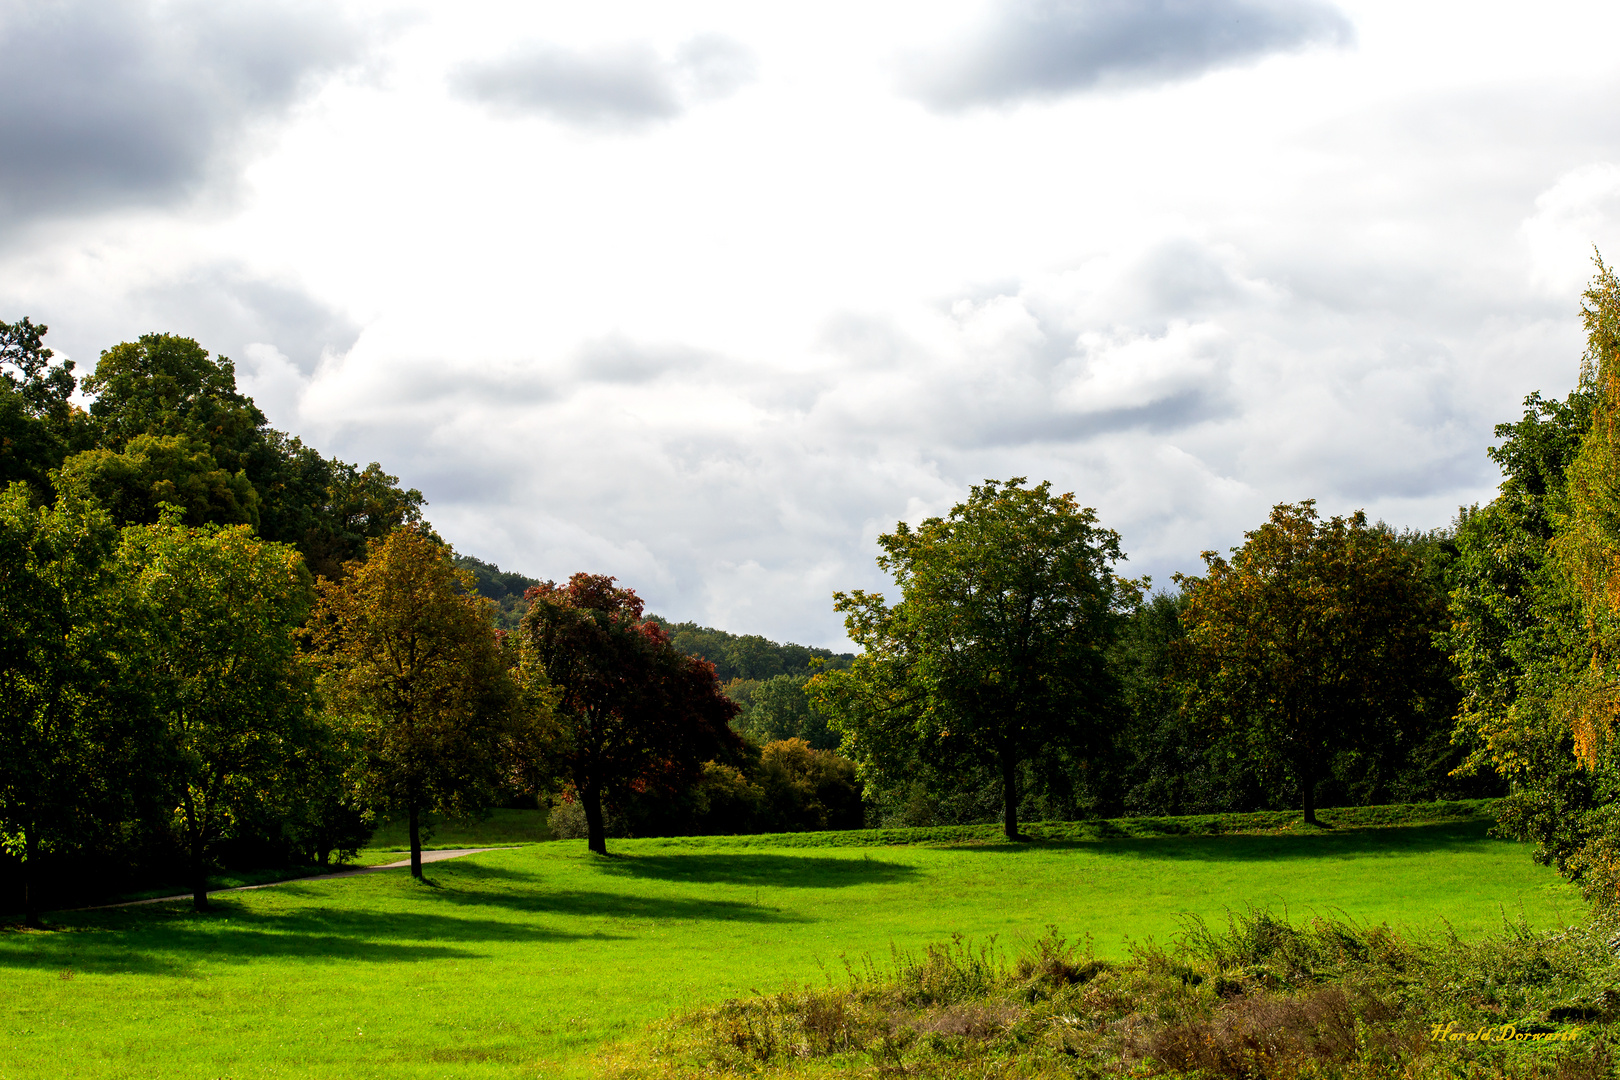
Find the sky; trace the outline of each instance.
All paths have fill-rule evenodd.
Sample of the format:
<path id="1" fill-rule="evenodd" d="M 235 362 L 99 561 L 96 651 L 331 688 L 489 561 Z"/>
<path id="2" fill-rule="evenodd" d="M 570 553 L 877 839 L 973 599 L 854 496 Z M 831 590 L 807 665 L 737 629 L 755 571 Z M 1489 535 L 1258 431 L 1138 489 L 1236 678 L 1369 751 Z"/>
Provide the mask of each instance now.
<path id="1" fill-rule="evenodd" d="M 1583 347 L 1578 305 L 1595 249 L 1620 257 L 1620 5 L 1206 0 L 945 0 L 848 3 L 169 3 L 0 1 L 0 315 L 49 324 L 48 343 L 88 373 L 102 349 L 151 331 L 178 332 L 235 361 L 240 383 L 277 426 L 346 461 L 378 463 L 426 496 L 430 521 L 457 550 L 539 578 L 612 573 L 666 617 L 806 644 L 846 647 L 834 590 L 883 587 L 875 539 L 898 523 L 944 513 L 985 478 L 1049 480 L 1121 534 L 1130 576 L 1197 572 L 1202 550 L 1231 548 L 1284 500 L 1422 529 L 1448 525 L 1459 506 L 1489 499 L 1499 478 L 1484 449 L 1529 393 L 1571 390 Z"/>

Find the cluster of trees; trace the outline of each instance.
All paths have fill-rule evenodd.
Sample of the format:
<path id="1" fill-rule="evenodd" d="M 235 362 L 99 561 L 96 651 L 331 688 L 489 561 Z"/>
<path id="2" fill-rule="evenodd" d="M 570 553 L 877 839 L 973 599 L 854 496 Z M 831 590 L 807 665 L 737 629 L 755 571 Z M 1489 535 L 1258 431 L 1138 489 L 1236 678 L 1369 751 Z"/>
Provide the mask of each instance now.
<path id="1" fill-rule="evenodd" d="M 642 814 L 638 827 L 848 824 L 854 777 L 805 745 L 753 746 L 730 727 L 738 707 L 723 693 L 712 664 L 677 650 L 661 624 L 643 617 L 640 599 L 608 578 L 579 574 L 563 585 L 523 578 L 454 554 L 421 519 L 422 497 L 372 465 L 363 470 L 323 456 L 271 427 L 236 386 L 232 365 L 188 339 L 153 334 L 106 351 L 85 386 L 90 408 L 75 406 L 76 377 L 43 346 L 44 328 L 25 320 L 0 328 L 0 643 L 0 835 L 30 923 L 50 898 L 183 874 L 204 909 L 208 871 L 221 862 L 325 862 L 356 851 L 381 813 L 407 820 L 416 875 L 429 814 L 476 815 L 493 806 L 557 795 L 581 806 L 592 850 L 605 851 L 604 807 Z M 694 804 L 728 787 L 738 812 L 728 815 Z"/>
<path id="2" fill-rule="evenodd" d="M 71 362 L 58 361 L 43 343 L 46 328 L 24 319 L 0 329 L 0 659 L 0 837 L 23 884 L 30 920 L 37 919 L 44 870 L 76 866 L 110 884 L 147 870 L 193 870 L 232 849 L 246 859 L 282 858 L 353 845 L 340 819 L 325 811 L 342 741 L 317 721 L 297 636 L 316 604 L 311 570 L 335 578 L 377 538 L 419 521 L 422 498 L 373 465 L 363 469 L 324 456 L 270 427 L 250 400 L 236 391 L 233 367 L 188 339 L 153 334 L 106 351 L 82 389 L 92 397 L 88 411 L 72 403 L 78 385 Z"/>
<path id="3" fill-rule="evenodd" d="M 851 637 L 864 648 L 848 670 L 817 674 L 807 692 L 860 766 L 873 815 L 888 824 L 1001 819 L 1008 837 L 1017 837 L 1019 818 L 1214 812 L 1298 805 L 1313 823 L 1316 806 L 1491 792 L 1494 781 L 1453 777 L 1463 755 L 1449 744 L 1458 690 L 1438 635 L 1447 628 L 1446 565 L 1455 556 L 1445 534 L 1399 534 L 1358 514 L 1322 520 L 1311 501 L 1282 505 L 1227 558 L 1206 551 L 1204 575 L 1177 575 L 1174 595 L 1119 575 L 1120 538 L 1073 498 L 1021 479 L 985 482 L 949 514 L 881 537 L 880 566 L 893 575 L 899 601 L 860 591 L 836 596 Z"/>
<path id="4" fill-rule="evenodd" d="M 1211 812 L 1297 805 L 1310 822 L 1321 805 L 1505 794 L 1501 825 L 1605 903 L 1620 903 L 1620 688 L 1620 281 L 1602 261 L 1582 306 L 1589 339 L 1578 388 L 1561 402 L 1530 396 L 1522 420 L 1496 428 L 1499 445 L 1488 451 L 1505 478 L 1490 505 L 1464 508 L 1450 529 L 1402 533 L 1360 515 L 1322 519 L 1312 501 L 1281 505 L 1228 556 L 1205 551 L 1203 574 L 1177 576 L 1171 594 L 1116 574 L 1120 541 L 1087 510 L 1043 485 L 988 481 L 949 514 L 879 538 L 899 600 L 861 592 L 837 595 L 851 637 L 864 649 L 847 670 L 816 674 L 806 691 L 865 780 L 869 815 L 889 824 L 1001 819 L 1012 837 L 1020 817 Z"/>

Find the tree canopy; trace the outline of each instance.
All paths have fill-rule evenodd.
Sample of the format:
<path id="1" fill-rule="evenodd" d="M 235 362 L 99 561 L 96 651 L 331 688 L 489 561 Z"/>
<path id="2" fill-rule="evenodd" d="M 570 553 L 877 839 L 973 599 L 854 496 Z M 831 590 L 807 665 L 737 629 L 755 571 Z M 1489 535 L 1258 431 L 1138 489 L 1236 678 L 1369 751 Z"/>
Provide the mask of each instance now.
<path id="1" fill-rule="evenodd" d="M 206 876 L 210 849 L 238 816 L 249 810 L 290 764 L 310 711 L 309 684 L 297 654 L 296 634 L 311 607 L 310 575 L 293 548 L 259 539 L 248 525 L 187 527 L 172 507 L 158 524 L 125 529 L 118 553 L 118 570 L 126 586 L 126 618 L 137 634 L 135 676 L 141 680 L 162 725 L 168 788 L 185 832 L 196 910 L 208 908 Z"/>
<path id="2" fill-rule="evenodd" d="M 342 579 L 318 583 L 319 602 L 311 622 L 312 643 L 324 672 L 321 690 L 340 725 L 354 730 L 361 754 L 357 778 L 378 805 L 407 814 L 413 876 L 421 877 L 422 814 L 435 811 L 467 816 L 486 811 L 502 781 L 533 748 L 534 700 L 522 692 L 513 677 L 512 658 L 502 647 L 484 612 L 488 602 L 471 593 L 472 576 L 456 568 L 448 548 L 419 528 L 402 527 L 371 543 L 366 560 L 348 566 Z"/>
<path id="3" fill-rule="evenodd" d="M 543 671 L 554 695 L 558 738 L 551 751 L 585 812 L 589 850 L 606 855 L 603 804 L 651 787 L 673 788 L 697 780 L 704 764 L 741 745 L 728 725 L 737 708 L 722 692 L 711 664 L 677 651 L 662 627 L 642 617 L 643 603 L 633 590 L 616 587 L 612 577 L 577 573 L 564 585 L 546 581 L 528 591 L 529 607 L 520 627 L 526 659 Z"/>
<path id="4" fill-rule="evenodd" d="M 1378 741 L 1372 734 L 1401 723 L 1442 659 L 1430 640 L 1444 616 L 1438 597 L 1424 586 L 1422 564 L 1387 531 L 1369 526 L 1364 513 L 1321 520 L 1312 500 L 1275 506 L 1266 524 L 1248 534 L 1229 560 L 1212 551 L 1203 553 L 1207 571 L 1202 577 L 1176 576 L 1186 593 L 1185 634 L 1178 647 L 1191 713 L 1209 723 L 1241 730 L 1254 756 L 1276 781 L 1295 784 L 1306 822 L 1316 823 L 1316 790 L 1335 751 Z"/>
<path id="5" fill-rule="evenodd" d="M 1019 762 L 1052 749 L 1083 753 L 1097 742 L 1117 690 L 1105 658 L 1123 612 L 1137 595 L 1137 586 L 1115 575 L 1112 567 L 1123 558 L 1117 534 L 1098 525 L 1094 510 L 1080 507 L 1072 494 L 1053 495 L 1047 482 L 1027 488 L 1023 477 L 1004 482 L 986 480 L 944 518 L 929 518 L 914 529 L 904 522 L 880 538 L 879 566 L 892 575 L 902 598 L 892 605 L 881 595 L 858 590 L 835 594 L 835 609 L 845 612 L 849 637 L 864 649 L 847 672 L 828 672 L 812 679 L 813 692 L 844 733 L 844 743 L 867 768 L 890 774 L 904 770 L 915 756 L 936 763 L 991 763 L 1000 771 L 1004 831 L 1016 840 Z"/>

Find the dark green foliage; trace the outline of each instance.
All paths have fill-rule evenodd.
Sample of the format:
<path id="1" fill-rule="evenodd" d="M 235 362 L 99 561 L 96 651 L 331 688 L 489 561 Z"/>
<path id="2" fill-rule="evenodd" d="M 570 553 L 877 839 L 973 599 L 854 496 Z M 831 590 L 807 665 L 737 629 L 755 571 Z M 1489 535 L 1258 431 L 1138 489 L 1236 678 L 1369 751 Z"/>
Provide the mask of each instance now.
<path id="1" fill-rule="evenodd" d="M 71 360 L 52 364 L 53 352 L 42 344 L 47 327 L 34 325 L 26 316 L 13 325 L 0 321 L 0 486 L 20 479 L 29 484 L 37 499 L 49 496 L 49 471 L 57 467 L 83 433 L 83 413 L 76 411 L 69 400 L 76 387 Z"/>
<path id="2" fill-rule="evenodd" d="M 768 742 L 762 748 L 748 742 L 721 761 L 706 762 L 697 781 L 679 789 L 650 787 L 619 797 L 604 815 L 607 834 L 620 837 L 767 834 L 861 829 L 866 817 L 854 763 L 830 751 L 815 749 L 799 738 Z M 575 802 L 564 802 L 552 813 L 551 826 L 558 837 L 577 838 L 587 835 L 583 809 Z"/>
<path id="3" fill-rule="evenodd" d="M 1266 790 L 1233 752 L 1202 725 L 1191 724 L 1180 708 L 1180 695 L 1172 680 L 1171 649 L 1184 635 L 1180 617 L 1186 603 L 1183 594 L 1162 592 L 1153 593 L 1128 619 L 1109 658 L 1120 675 L 1125 722 L 1118 746 L 1123 795 L 1120 807 L 1129 814 L 1172 815 L 1269 808 Z"/>
<path id="4" fill-rule="evenodd" d="M 72 411 L 70 399 L 76 387 L 76 380 L 72 373 L 74 365 L 70 360 L 51 365 L 54 353 L 42 343 L 49 327 L 34 324 L 25 316 L 14 325 L 0 321 L 0 381 L 18 394 L 29 414 L 59 428 L 67 424 Z"/>
<path id="5" fill-rule="evenodd" d="M 89 507 L 109 518 L 106 527 L 154 525 L 173 506 L 169 525 L 247 525 L 263 540 L 286 542 L 315 573 L 333 578 L 375 537 L 420 518 L 422 499 L 374 464 L 364 469 L 336 461 L 271 428 L 251 400 L 237 390 L 233 365 L 186 338 L 156 333 L 106 350 L 82 389 L 93 398 L 89 413 L 70 403 L 76 386 L 71 363 L 55 362 L 42 340 L 46 329 L 27 320 L 0 324 L 0 481 L 23 480 L 28 494 L 16 494 L 18 512 L 49 516 L 61 508 Z M 100 894 L 153 874 L 198 876 L 222 860 L 247 860 L 257 865 L 352 852 L 368 830 L 349 794 L 343 741 L 317 724 L 262 725 L 234 749 L 256 742 L 276 765 L 225 770 L 193 795 L 219 804 L 206 823 L 187 817 L 176 769 L 178 750 L 134 735 L 164 710 L 157 670 L 137 639 L 143 625 L 129 594 L 133 578 L 116 587 L 105 586 L 105 552 L 86 542 L 61 552 L 45 571 L 87 595 L 103 589 L 96 602 L 116 614 L 93 617 L 80 601 L 71 628 L 53 637 L 88 657 L 91 642 L 120 638 L 115 653 L 127 670 L 98 670 L 88 689 L 63 687 L 53 700 L 94 721 L 62 731 L 94 731 L 82 755 L 94 765 L 80 770 L 58 826 L 47 827 L 41 807 L 34 829 L 15 831 L 19 852 L 38 839 L 38 865 L 51 867 L 65 888 Z M 298 695 L 255 684 L 252 665 L 291 642 L 282 631 L 271 649 L 247 650 L 225 682 L 234 701 L 261 692 L 296 710 Z M 232 628 L 250 620 L 254 596 L 223 597 Z M 181 839 L 188 829 L 201 846 L 201 865 L 186 869 Z M 53 641 L 19 613 L 12 625 L 39 646 Z M 22 780 L 28 770 L 8 762 L 0 786 Z M 224 594 L 224 579 L 200 586 Z M 8 669 L 31 680 L 24 665 Z"/>
<path id="6" fill-rule="evenodd" d="M 664 627 L 676 649 L 690 656 L 699 657 L 714 665 L 717 677 L 725 684 L 737 679 L 761 681 L 784 675 L 808 675 L 824 666 L 828 670 L 845 668 L 853 659 L 853 653 L 836 654 L 828 649 L 791 644 L 777 644 L 757 635 L 741 636 L 689 622 L 673 623 L 651 614 L 648 619 Z"/>
<path id="7" fill-rule="evenodd" d="M 1468 755 L 1460 771 L 1513 787 L 1501 806 L 1502 834 L 1536 843 L 1535 859 L 1579 880 L 1590 860 L 1592 842 L 1604 835 L 1616 779 L 1608 762 L 1589 770 L 1577 762 L 1571 728 L 1561 713 L 1561 688 L 1576 683 L 1590 663 L 1585 622 L 1576 592 L 1553 556 L 1559 518 L 1567 512 L 1568 472 L 1592 423 L 1599 395 L 1590 380 L 1560 401 L 1529 395 L 1521 419 L 1495 427 L 1499 444 L 1487 451 L 1504 473 L 1497 497 L 1485 507 L 1465 508 L 1459 515 L 1453 542 L 1456 553 L 1445 569 L 1451 590 L 1452 625 L 1444 640 L 1457 668 L 1462 697 L 1455 740 Z"/>
<path id="8" fill-rule="evenodd" d="M 237 391 L 234 366 L 227 357 L 212 356 L 193 339 L 153 333 L 104 351 L 93 374 L 83 381 L 85 392 L 95 395 L 85 430 L 94 446 L 65 460 L 66 481 L 97 496 L 124 525 L 156 522 L 161 501 L 183 506 L 188 524 L 252 524 L 263 538 L 296 546 L 314 576 L 337 579 L 344 563 L 363 557 L 367 543 L 402 525 L 421 523 L 421 492 L 404 489 L 375 462 L 362 468 L 320 455 L 296 438 L 271 429 L 251 399 Z"/>
<path id="9" fill-rule="evenodd" d="M 0 496 L 0 825 L 11 853 L 21 858 L 27 922 L 39 926 L 41 905 L 40 858 L 53 849 L 71 849 L 93 830 L 96 813 L 118 803 L 117 793 L 128 777 L 120 757 L 132 734 L 118 691 L 123 637 L 105 566 L 117 536 L 106 514 L 84 500 L 64 496 L 51 508 L 35 508 L 26 484 L 13 483 Z"/>
<path id="10" fill-rule="evenodd" d="M 528 607 L 525 591 L 541 583 L 537 580 L 515 572 L 504 572 L 494 565 L 470 556 L 458 555 L 455 559 L 455 566 L 473 575 L 478 594 L 494 602 L 492 613 L 496 627 L 505 630 L 515 630 Z"/>
<path id="11" fill-rule="evenodd" d="M 122 524 L 152 524 L 158 521 L 164 504 L 182 507 L 186 524 L 199 525 L 206 523 L 260 525 L 259 495 L 243 469 L 233 473 L 220 467 L 206 442 L 184 435 L 153 435 L 141 433 L 126 442 L 120 450 L 94 449 L 71 456 L 62 467 L 59 484 L 91 496 L 107 509 Z"/>
<path id="12" fill-rule="evenodd" d="M 421 510 L 426 501 L 417 489 L 401 489 L 398 478 L 385 472 L 376 461 L 363 468 L 335 459 L 324 459 L 296 439 L 266 429 L 266 453 L 259 472 L 249 472 L 260 492 L 261 532 L 266 538 L 293 545 L 301 551 L 313 576 L 337 580 L 346 564 L 363 558 L 369 542 L 386 536 L 403 525 L 425 527 Z"/>
<path id="13" fill-rule="evenodd" d="M 815 749 L 834 750 L 840 746 L 841 735 L 828 727 L 825 716 L 812 709 L 805 690 L 809 675 L 782 674 L 751 685 L 734 726 L 761 744 L 784 739 L 802 739 Z M 727 686 L 728 693 L 733 693 L 733 687 Z"/>

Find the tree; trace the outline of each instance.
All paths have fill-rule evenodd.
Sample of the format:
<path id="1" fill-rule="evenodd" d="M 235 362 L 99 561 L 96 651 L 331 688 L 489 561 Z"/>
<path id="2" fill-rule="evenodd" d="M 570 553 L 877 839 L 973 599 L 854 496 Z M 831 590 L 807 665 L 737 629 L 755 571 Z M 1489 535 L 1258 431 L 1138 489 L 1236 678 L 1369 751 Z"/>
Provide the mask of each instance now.
<path id="1" fill-rule="evenodd" d="M 185 837 L 196 910 L 207 910 L 207 871 L 211 849 L 244 812 L 282 785 L 309 716 L 309 684 L 297 654 L 295 635 L 308 613 L 312 599 L 309 576 L 298 553 L 289 547 L 257 538 L 249 525 L 185 527 L 179 507 L 167 507 L 159 524 L 125 528 L 117 557 L 130 604 L 129 621 L 140 633 L 138 665 L 165 733 L 167 772 Z"/>
<path id="2" fill-rule="evenodd" d="M 52 364 L 53 352 L 42 344 L 47 327 L 33 324 L 25 317 L 13 325 L 0 321 L 0 485 L 19 479 L 29 483 L 39 498 L 50 494 L 48 472 L 61 464 L 81 426 L 83 414 L 69 403 L 76 384 L 71 360 Z"/>
<path id="3" fill-rule="evenodd" d="M 751 687 L 746 712 L 741 724 L 744 731 L 762 744 L 778 740 L 801 739 L 817 750 L 836 750 L 840 743 L 840 734 L 829 729 L 825 717 L 811 708 L 805 689 L 810 676 L 783 674 L 765 680 Z"/>
<path id="4" fill-rule="evenodd" d="M 470 816 L 486 811 L 502 782 L 535 738 L 535 698 L 522 694 L 512 675 L 510 661 L 486 615 L 487 601 L 471 593 L 472 575 L 456 569 L 450 549 L 419 527 L 404 526 L 371 543 L 365 561 L 349 564 L 340 580 L 318 582 L 319 601 L 311 623 L 311 643 L 323 671 L 321 691 L 340 725 L 354 729 L 363 757 L 358 767 L 363 788 L 380 807 L 406 813 L 410 837 L 412 875 L 421 879 L 422 814 L 433 812 Z"/>
<path id="5" fill-rule="evenodd" d="M 67 459 L 65 468 L 93 488 L 122 521 L 136 523 L 155 521 L 157 501 L 170 501 L 186 506 L 188 523 L 252 523 L 263 538 L 297 546 L 313 574 L 336 579 L 344 563 L 364 556 L 368 540 L 384 536 L 398 526 L 421 523 L 422 493 L 404 489 L 375 462 L 363 468 L 323 456 L 297 439 L 272 429 L 251 398 L 237 390 L 234 365 L 227 357 L 213 356 L 195 340 L 168 334 L 148 334 L 104 351 L 82 388 L 94 397 L 88 420 L 96 446 Z M 0 394 L 0 424 L 6 423 L 5 398 Z"/>
<path id="6" fill-rule="evenodd" d="M 129 440 L 118 452 L 105 449 L 90 450 L 68 457 L 61 470 L 62 481 L 90 493 L 122 523 L 149 524 L 159 520 L 162 504 L 182 506 L 186 524 L 247 524 L 259 527 L 258 494 L 243 469 L 233 474 L 219 467 L 205 442 L 183 435 L 139 435 Z"/>
<path id="7" fill-rule="evenodd" d="M 809 683 L 814 698 L 844 733 L 845 747 L 868 769 L 893 777 L 907 773 L 914 758 L 947 771 L 992 764 L 1000 773 L 1004 832 L 1017 840 L 1020 763 L 1056 748 L 1082 753 L 1099 737 L 1117 692 L 1104 656 L 1138 587 L 1111 572 L 1122 556 L 1117 533 L 1098 526 L 1094 510 L 1080 507 L 1071 493 L 1054 497 L 1047 482 L 1026 488 L 1024 477 L 1003 482 L 988 480 L 944 518 L 929 518 L 914 530 L 905 521 L 880 539 L 879 566 L 893 576 L 902 598 L 892 606 L 880 595 L 859 590 L 835 594 L 835 609 L 845 613 L 849 637 L 864 649 L 847 672 L 824 672 Z"/>
<path id="8" fill-rule="evenodd" d="M 1533 396 L 1534 409 L 1495 456 L 1506 474 L 1498 499 L 1475 516 L 1487 541 L 1479 584 L 1462 609 L 1461 656 L 1470 675 L 1462 734 L 1472 736 L 1482 749 L 1475 757 L 1515 784 L 1501 811 L 1504 833 L 1537 842 L 1536 858 L 1582 884 L 1589 898 L 1602 907 L 1620 906 L 1620 756 L 1615 753 L 1614 731 L 1620 711 L 1620 277 L 1597 257 L 1596 272 L 1583 296 L 1582 316 L 1588 336 L 1578 389 L 1564 409 Z"/>
<path id="9" fill-rule="evenodd" d="M 1175 576 L 1187 596 L 1178 664 L 1192 715 L 1241 734 L 1258 764 L 1275 777 L 1288 776 L 1297 786 L 1305 822 L 1316 823 L 1316 790 L 1335 752 L 1387 740 L 1417 705 L 1440 656 L 1430 640 L 1443 619 L 1440 598 L 1425 584 L 1421 562 L 1387 530 L 1369 526 L 1364 513 L 1320 521 L 1313 500 L 1275 506 L 1266 525 L 1249 533 L 1230 561 L 1206 551 L 1204 577 Z"/>
<path id="10" fill-rule="evenodd" d="M 34 324 L 26 317 L 11 325 L 0 320 L 0 381 L 19 394 L 30 414 L 49 422 L 60 429 L 68 424 L 73 411 L 70 399 L 76 387 L 73 362 L 65 360 L 52 365 L 53 351 L 42 344 L 49 327 Z"/>
<path id="11" fill-rule="evenodd" d="M 185 435 L 204 441 L 217 464 L 231 474 L 244 467 L 255 445 L 261 442 L 265 418 L 250 399 L 236 389 L 234 364 L 225 356 L 214 357 L 194 339 L 153 333 L 102 351 L 94 372 L 83 380 L 83 390 L 94 397 L 90 410 L 102 446 L 115 451 L 139 435 Z"/>
<path id="12" fill-rule="evenodd" d="M 830 751 L 817 749 L 802 739 L 792 738 L 765 743 L 761 753 L 760 778 L 767 829 L 774 831 L 809 831 L 859 829 L 863 824 L 863 810 L 860 785 L 852 762 Z"/>
<path id="13" fill-rule="evenodd" d="M 737 708 L 722 692 L 712 664 L 679 653 L 659 624 L 642 619 L 643 603 L 632 590 L 615 587 L 611 577 L 578 573 L 565 586 L 548 581 L 528 590 L 529 609 L 519 626 L 526 656 L 543 674 L 555 696 L 557 735 L 551 752 L 585 812 L 589 850 L 606 855 L 603 801 L 615 801 L 653 785 L 676 790 L 700 777 L 703 764 L 740 745 L 728 725 Z"/>
<path id="14" fill-rule="evenodd" d="M 114 781 L 108 752 L 114 741 L 110 722 L 116 713 L 102 692 L 113 678 L 105 568 L 116 534 L 105 514 L 84 500 L 66 494 L 51 508 L 34 507 L 26 484 L 12 483 L 0 497 L 0 817 L 10 846 L 22 859 L 26 919 L 29 926 L 40 926 L 39 856 L 53 844 L 72 841 L 101 781 Z"/>

